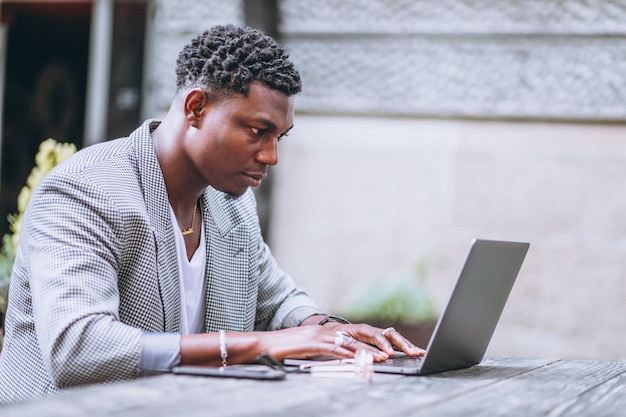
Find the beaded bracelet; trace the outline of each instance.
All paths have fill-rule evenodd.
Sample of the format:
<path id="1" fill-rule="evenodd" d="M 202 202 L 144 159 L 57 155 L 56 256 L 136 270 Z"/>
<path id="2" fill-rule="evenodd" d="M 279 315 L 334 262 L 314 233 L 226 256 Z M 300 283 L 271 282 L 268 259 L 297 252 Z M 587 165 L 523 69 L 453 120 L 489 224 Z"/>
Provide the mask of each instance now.
<path id="1" fill-rule="evenodd" d="M 226 339 L 225 331 L 220 329 L 219 334 L 219 344 L 220 354 L 222 361 L 222 368 L 226 367 L 227 363 L 227 356 L 228 358 Z"/>

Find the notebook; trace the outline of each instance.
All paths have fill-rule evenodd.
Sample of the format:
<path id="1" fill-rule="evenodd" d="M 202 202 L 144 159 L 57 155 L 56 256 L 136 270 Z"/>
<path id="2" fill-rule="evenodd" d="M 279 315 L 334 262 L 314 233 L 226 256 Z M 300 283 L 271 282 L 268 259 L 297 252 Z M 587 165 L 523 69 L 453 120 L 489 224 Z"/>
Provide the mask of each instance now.
<path id="1" fill-rule="evenodd" d="M 479 363 L 483 358 L 509 295 L 529 248 L 529 243 L 474 239 L 471 244 L 465 262 L 445 308 L 440 316 L 427 346 L 425 355 L 419 358 L 415 358 L 399 355 L 373 365 L 375 372 L 422 375 L 469 367 Z"/>
<path id="2" fill-rule="evenodd" d="M 374 371 L 379 372 L 421 375 L 469 367 L 479 363 L 483 358 L 509 295 L 529 248 L 529 243 L 474 239 L 471 244 L 467 257 L 445 308 L 439 318 L 423 357 L 419 358 L 399 357 L 374 364 Z"/>

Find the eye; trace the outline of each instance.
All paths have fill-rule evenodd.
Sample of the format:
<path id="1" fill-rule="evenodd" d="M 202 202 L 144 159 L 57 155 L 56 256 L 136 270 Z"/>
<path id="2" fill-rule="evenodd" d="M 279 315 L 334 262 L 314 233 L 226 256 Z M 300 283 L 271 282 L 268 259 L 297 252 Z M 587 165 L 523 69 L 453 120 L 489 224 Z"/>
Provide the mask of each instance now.
<path id="1" fill-rule="evenodd" d="M 278 141 L 282 140 L 283 138 L 288 136 L 289 134 L 289 132 L 285 132 L 278 136 Z"/>
<path id="2" fill-rule="evenodd" d="M 253 133 L 253 134 L 257 136 L 262 135 L 265 133 L 265 130 L 253 127 L 250 128 L 250 129 Z"/>

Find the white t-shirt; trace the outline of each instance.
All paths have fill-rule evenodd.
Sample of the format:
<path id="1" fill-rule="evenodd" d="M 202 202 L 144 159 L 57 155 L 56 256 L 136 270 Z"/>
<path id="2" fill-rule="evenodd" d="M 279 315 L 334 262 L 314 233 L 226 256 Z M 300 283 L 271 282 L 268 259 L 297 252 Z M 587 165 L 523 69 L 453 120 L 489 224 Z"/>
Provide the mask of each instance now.
<path id="1" fill-rule="evenodd" d="M 181 334 L 193 334 L 203 332 L 206 310 L 204 299 L 206 291 L 205 285 L 206 245 L 203 223 L 200 232 L 200 244 L 193 255 L 191 260 L 188 260 L 183 236 L 173 210 L 170 205 L 170 211 L 175 238 L 179 278 L 180 296 L 180 333 L 144 333 L 142 340 L 142 350 L 140 360 L 139 373 L 146 371 L 168 371 L 180 361 L 180 344 Z"/>
<path id="2" fill-rule="evenodd" d="M 200 333 L 204 330 L 205 312 L 205 285 L 206 245 L 203 226 L 195 232 L 200 232 L 200 243 L 198 247 L 190 260 L 188 260 L 183 234 L 178 227 L 178 223 L 173 210 L 170 205 L 170 212 L 174 229 L 176 251 L 177 255 L 180 289 L 180 326 L 181 334 L 193 334 Z"/>

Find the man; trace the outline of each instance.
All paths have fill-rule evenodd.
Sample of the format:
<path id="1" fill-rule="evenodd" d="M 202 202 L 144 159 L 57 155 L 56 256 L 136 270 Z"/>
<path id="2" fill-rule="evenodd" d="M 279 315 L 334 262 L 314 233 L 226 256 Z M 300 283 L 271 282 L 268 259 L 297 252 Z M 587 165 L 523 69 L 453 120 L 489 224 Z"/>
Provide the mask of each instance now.
<path id="1" fill-rule="evenodd" d="M 31 199 L 24 220 L 11 283 L 4 350 L 0 356 L 0 401 L 5 402 L 59 392 L 66 387 L 134 378 L 145 373 L 170 370 L 175 364 L 230 364 L 251 362 L 263 351 L 278 359 L 330 355 L 340 358 L 352 357 L 359 348 L 369 350 L 377 361 L 392 355 L 394 347 L 414 357 L 423 353 L 395 331 L 347 323 L 322 313 L 303 291 L 277 265 L 261 236 L 252 189 L 266 177 L 268 167 L 278 163 L 278 143 L 293 127 L 293 95 L 301 90 L 300 77 L 283 48 L 259 31 L 228 26 L 217 26 L 192 40 L 180 53 L 177 63 L 177 91 L 164 121 L 148 120 L 128 137 L 88 147 L 67 160 L 44 179 Z"/>

